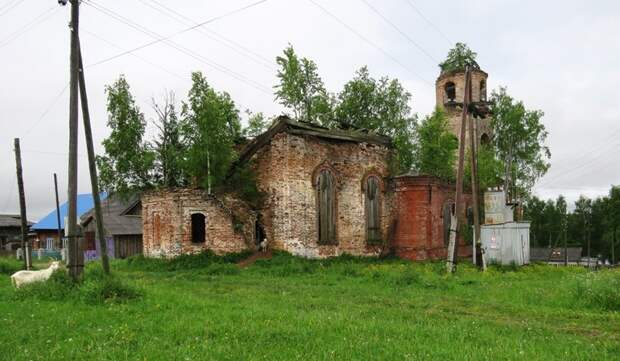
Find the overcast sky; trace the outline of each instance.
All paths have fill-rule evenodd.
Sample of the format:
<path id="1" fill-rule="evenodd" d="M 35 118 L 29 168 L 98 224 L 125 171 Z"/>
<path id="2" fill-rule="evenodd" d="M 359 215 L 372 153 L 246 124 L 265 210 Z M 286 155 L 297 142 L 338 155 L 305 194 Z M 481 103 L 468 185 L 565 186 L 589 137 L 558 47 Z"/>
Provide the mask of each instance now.
<path id="1" fill-rule="evenodd" d="M 552 169 L 535 190 L 540 197 L 554 197 L 561 193 L 573 200 L 581 194 L 595 196 L 607 193 L 610 184 L 620 184 L 620 174 L 616 159 L 620 144 L 620 1 L 449 0 L 268 0 L 240 12 L 229 14 L 258 0 L 156 0 L 93 0 L 81 5 L 81 37 L 96 150 L 101 151 L 100 142 L 107 136 L 104 87 L 124 73 L 149 124 L 146 136 L 153 137 L 151 98 L 161 99 L 167 91 L 175 91 L 178 103 L 184 99 L 190 86 L 190 72 L 201 70 L 215 89 L 228 91 L 240 107 L 272 116 L 283 110 L 275 101 L 271 90 L 276 81 L 275 58 L 290 42 L 299 54 L 314 59 L 329 91 L 337 93 L 358 68 L 367 64 L 373 75 L 398 78 L 413 95 L 411 107 L 422 117 L 434 109 L 434 82 L 438 75 L 438 65 L 454 42 L 464 42 L 477 52 L 479 65 L 489 73 L 489 89 L 507 85 L 510 94 L 531 108 L 544 110 L 552 154 Z M 69 7 L 56 6 L 56 0 L 0 0 L 0 213 L 19 213 L 12 138 L 21 137 L 28 219 L 37 220 L 54 208 L 52 173 L 58 173 L 61 203 L 66 199 L 68 129 Z M 90 193 L 82 129 L 80 124 L 79 193 Z M 158 36 L 173 36 L 170 42 L 161 42 L 102 63 L 94 64 L 153 41 Z M 221 15 L 226 15 L 195 30 L 181 31 Z"/>

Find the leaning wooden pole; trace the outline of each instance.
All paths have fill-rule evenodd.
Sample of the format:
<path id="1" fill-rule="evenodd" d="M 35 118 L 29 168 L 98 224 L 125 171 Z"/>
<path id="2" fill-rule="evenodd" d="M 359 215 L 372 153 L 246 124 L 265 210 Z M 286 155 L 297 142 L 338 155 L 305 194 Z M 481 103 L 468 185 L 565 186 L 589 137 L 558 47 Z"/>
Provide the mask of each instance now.
<path id="1" fill-rule="evenodd" d="M 451 273 L 456 271 L 457 258 L 458 254 L 458 234 L 459 218 L 463 211 L 464 207 L 462 199 L 463 188 L 464 170 L 466 127 L 466 122 L 468 115 L 468 111 L 470 92 L 470 71 L 469 66 L 466 66 L 465 73 L 465 85 L 462 109 L 462 117 L 460 131 L 459 144 L 458 163 L 456 183 L 455 208 L 455 212 L 451 219 L 450 236 L 447 259 L 447 270 Z"/>
<path id="2" fill-rule="evenodd" d="M 98 179 L 91 126 L 84 72 L 83 61 L 80 44 L 78 38 L 79 68 L 79 79 L 78 79 L 83 121 L 88 157 L 91 187 L 94 202 L 96 229 L 96 236 L 99 242 L 100 248 L 100 255 L 105 275 L 110 273 L 110 269 L 107 246 L 105 238 L 104 227 L 101 206 L 101 201 L 99 192 Z"/>
<path id="3" fill-rule="evenodd" d="M 68 174 L 68 208 L 67 221 L 65 225 L 69 245 L 68 262 L 69 274 L 74 282 L 79 280 L 82 274 L 84 265 L 84 256 L 81 250 L 80 243 L 80 236 L 77 223 L 77 191 L 78 159 L 77 155 L 78 147 L 78 71 L 79 57 L 78 40 L 79 18 L 79 8 L 80 0 L 71 0 L 71 21 L 70 25 L 71 35 L 70 76 L 70 98 L 69 121 L 69 151 Z"/>
<path id="4" fill-rule="evenodd" d="M 468 117 L 469 132 L 471 161 L 470 165 L 471 169 L 471 180 L 473 204 L 474 237 L 473 241 L 475 245 L 476 252 L 481 251 L 482 251 L 480 240 L 480 234 L 481 230 L 479 212 L 479 187 L 477 157 L 477 136 L 475 130 L 475 117 Z M 482 252 L 480 252 L 480 259 L 483 270 L 484 268 L 484 261 Z M 476 255 L 473 256 L 477 259 Z"/>
<path id="5" fill-rule="evenodd" d="M 60 248 L 64 248 L 62 244 L 62 229 L 60 212 L 59 201 L 58 188 L 57 175 L 55 172 L 53 175 L 54 180 L 55 196 L 56 209 L 57 221 L 57 229 L 59 246 Z"/>
<path id="6" fill-rule="evenodd" d="M 24 263 L 24 267 L 27 271 L 31 269 L 31 259 L 29 243 L 27 237 L 28 233 L 28 229 L 25 198 L 22 166 L 20 144 L 19 138 L 14 138 L 14 147 L 16 163 L 16 169 L 18 186 L 20 211 L 21 227 L 21 245 Z"/>

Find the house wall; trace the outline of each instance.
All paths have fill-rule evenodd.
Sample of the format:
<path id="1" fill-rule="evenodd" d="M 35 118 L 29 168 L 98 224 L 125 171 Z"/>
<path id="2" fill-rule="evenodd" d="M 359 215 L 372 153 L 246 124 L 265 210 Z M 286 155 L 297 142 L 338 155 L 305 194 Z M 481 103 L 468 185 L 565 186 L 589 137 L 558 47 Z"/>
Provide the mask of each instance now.
<path id="1" fill-rule="evenodd" d="M 386 240 L 389 235 L 389 227 L 392 216 L 392 196 L 387 185 L 389 149 L 378 145 L 340 141 L 331 141 L 307 135 L 298 135 L 282 132 L 273 137 L 269 145 L 263 147 L 254 155 L 253 160 L 259 189 L 266 195 L 263 207 L 259 210 L 261 222 L 264 226 L 270 248 L 287 251 L 304 257 L 319 258 L 339 255 L 345 253 L 356 255 L 377 255 L 382 251 L 380 246 L 366 244 L 365 195 L 362 188 L 363 182 L 368 175 L 376 175 L 380 177 L 384 186 L 381 195 L 381 231 Z M 337 183 L 336 192 L 336 233 L 337 245 L 318 245 L 317 194 L 313 178 L 321 168 L 329 168 L 335 175 Z"/>
<path id="2" fill-rule="evenodd" d="M 10 243 L 8 242 L 13 242 L 21 240 L 21 228 L 19 227 L 0 227 L 0 248 L 4 248 Z"/>
<path id="3" fill-rule="evenodd" d="M 444 217 L 443 213 L 444 205 L 454 203 L 455 189 L 453 185 L 448 185 L 433 177 L 423 176 L 403 176 L 395 178 L 395 209 L 397 221 L 393 244 L 396 255 L 403 258 L 415 260 L 440 259 L 445 259 L 447 254 L 447 243 L 445 238 Z M 465 244 L 462 234 L 459 238 L 459 256 L 471 256 L 471 248 Z M 464 197 L 466 209 L 472 205 L 470 194 L 466 194 Z M 463 211 L 460 218 L 459 224 L 466 224 L 467 220 Z"/>
<path id="4" fill-rule="evenodd" d="M 178 189 L 146 193 L 142 195 L 143 243 L 143 251 L 146 256 L 153 257 L 171 257 L 183 254 L 194 253 L 210 250 L 218 254 L 240 252 L 253 247 L 253 238 L 254 219 L 250 210 L 242 204 L 227 196 L 223 196 L 219 199 L 208 195 L 204 190 L 196 189 Z M 206 241 L 201 243 L 192 243 L 191 215 L 195 213 L 199 213 L 205 216 Z"/>

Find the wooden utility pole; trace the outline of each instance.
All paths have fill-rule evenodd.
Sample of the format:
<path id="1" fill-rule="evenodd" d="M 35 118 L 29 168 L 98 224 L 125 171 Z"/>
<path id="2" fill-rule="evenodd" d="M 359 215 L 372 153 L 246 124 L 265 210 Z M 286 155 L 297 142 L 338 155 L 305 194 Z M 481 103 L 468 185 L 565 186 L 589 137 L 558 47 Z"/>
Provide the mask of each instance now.
<path id="1" fill-rule="evenodd" d="M 56 207 L 57 221 L 57 227 L 58 239 L 60 247 L 61 248 L 63 248 L 62 241 L 62 231 L 61 220 L 59 204 L 58 186 L 57 181 L 57 175 L 55 172 L 53 175 L 54 180 L 55 196 Z"/>
<path id="2" fill-rule="evenodd" d="M 98 180 L 92 133 L 85 79 L 81 46 L 78 38 L 79 64 L 79 89 L 82 111 L 83 122 L 86 142 L 92 193 L 94 202 L 96 229 L 96 234 L 100 247 L 100 255 L 104 272 L 105 274 L 109 274 L 110 270 L 107 247 L 104 230 L 100 196 L 99 191 Z"/>
<path id="3" fill-rule="evenodd" d="M 21 227 L 21 246 L 23 254 L 24 267 L 27 271 L 31 269 L 31 259 L 29 243 L 27 237 L 28 233 L 28 229 L 25 198 L 21 157 L 20 143 L 19 138 L 14 138 L 14 147 L 16 163 L 16 168 L 19 196 Z"/>
<path id="4" fill-rule="evenodd" d="M 464 207 L 462 200 L 464 172 L 464 164 L 466 140 L 466 123 L 468 115 L 468 110 L 470 99 L 470 91 L 471 75 L 469 66 L 466 66 L 465 73 L 465 83 L 464 96 L 462 108 L 462 118 L 460 130 L 459 144 L 458 163 L 456 183 L 455 208 L 455 214 L 451 216 L 450 239 L 448 248 L 447 263 L 447 270 L 451 273 L 456 271 L 457 258 L 458 254 L 458 221 L 459 217 L 463 211 Z"/>
<path id="5" fill-rule="evenodd" d="M 68 260 L 68 266 L 70 275 L 73 281 L 78 281 L 83 271 L 84 263 L 84 256 L 81 250 L 80 240 L 80 236 L 77 223 L 77 185 L 78 163 L 77 150 L 78 152 L 78 91 L 79 41 L 78 35 L 79 23 L 79 8 L 80 0 L 70 0 L 71 6 L 71 21 L 70 26 L 71 34 L 70 73 L 70 98 L 69 121 L 69 150 L 68 173 L 68 215 L 66 224 L 69 247 Z"/>
<path id="6" fill-rule="evenodd" d="M 477 136 L 475 130 L 475 117 L 469 117 L 469 135 L 470 139 L 471 169 L 471 179 L 473 202 L 474 233 L 473 244 L 474 242 L 476 253 L 479 249 L 481 251 L 480 236 L 481 228 L 480 228 L 479 205 L 479 185 L 477 167 Z M 484 270 L 484 264 L 483 255 L 480 251 L 480 260 Z M 473 257 L 477 259 L 477 253 Z"/>

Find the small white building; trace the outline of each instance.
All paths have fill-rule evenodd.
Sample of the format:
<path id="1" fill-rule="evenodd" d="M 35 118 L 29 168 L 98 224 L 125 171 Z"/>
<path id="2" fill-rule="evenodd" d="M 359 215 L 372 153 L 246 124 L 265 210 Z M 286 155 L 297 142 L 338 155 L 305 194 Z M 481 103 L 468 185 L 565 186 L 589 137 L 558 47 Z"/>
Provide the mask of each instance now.
<path id="1" fill-rule="evenodd" d="M 485 224 L 481 226 L 481 233 L 480 238 L 487 262 L 505 265 L 513 264 L 520 265 L 530 264 L 530 222 L 514 222 L 513 210 L 512 205 L 507 205 L 505 199 L 505 195 L 503 191 L 485 192 Z"/>

